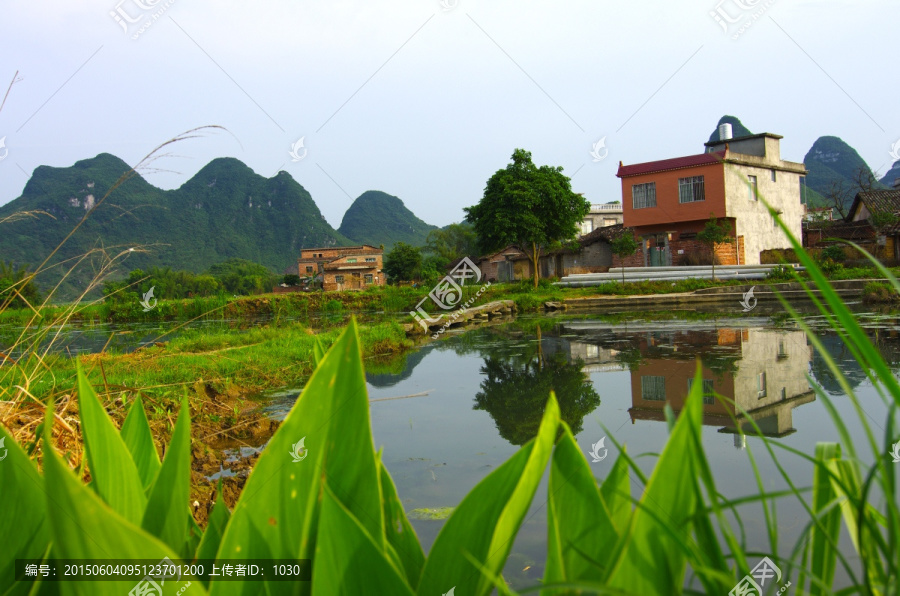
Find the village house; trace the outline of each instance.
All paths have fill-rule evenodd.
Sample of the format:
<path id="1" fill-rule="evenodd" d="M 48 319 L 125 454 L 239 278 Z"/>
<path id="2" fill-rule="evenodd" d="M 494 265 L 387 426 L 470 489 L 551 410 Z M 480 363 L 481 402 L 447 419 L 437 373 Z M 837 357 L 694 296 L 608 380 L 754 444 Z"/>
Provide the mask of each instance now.
<path id="1" fill-rule="evenodd" d="M 734 241 L 716 246 L 715 254 L 720 264 L 759 264 L 761 251 L 787 248 L 791 245 L 760 198 L 765 199 L 778 213 L 792 233 L 800 237 L 803 212 L 800 180 L 807 172 L 803 164 L 781 160 L 780 136 L 768 133 L 732 138 L 730 125 L 724 123 L 719 130 L 720 140 L 705 144 L 708 150 L 701 154 L 630 165 L 620 163 L 617 175 L 622 181 L 624 226 L 633 230 L 640 246 L 638 253 L 631 258 L 613 261 L 615 266 L 648 266 L 679 265 L 699 255 L 708 254 L 708 250 L 696 237 L 713 214 L 729 224 Z"/>
<path id="2" fill-rule="evenodd" d="M 326 247 L 302 249 L 298 264 L 298 273 L 301 278 L 321 276 L 323 289 L 327 291 L 364 289 L 371 286 L 385 286 L 385 277 L 382 271 L 383 261 L 383 249 L 367 245 L 348 247 Z"/>
<path id="3" fill-rule="evenodd" d="M 900 260 L 900 194 L 900 190 L 876 190 L 857 193 L 845 219 L 834 221 L 815 221 L 804 224 L 803 237 L 804 246 L 809 248 L 836 243 L 845 240 L 853 241 L 880 259 Z"/>
<path id="4" fill-rule="evenodd" d="M 580 235 L 583 236 L 589 234 L 598 228 L 611 226 L 623 223 L 623 213 L 622 204 L 617 201 L 604 204 L 591 204 L 590 210 L 583 220 L 580 227 Z"/>

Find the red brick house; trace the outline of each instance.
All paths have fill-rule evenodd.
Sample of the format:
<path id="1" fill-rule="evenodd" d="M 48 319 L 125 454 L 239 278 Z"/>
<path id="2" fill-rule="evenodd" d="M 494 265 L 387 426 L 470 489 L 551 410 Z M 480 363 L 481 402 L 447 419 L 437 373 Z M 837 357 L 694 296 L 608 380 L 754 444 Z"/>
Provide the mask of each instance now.
<path id="1" fill-rule="evenodd" d="M 324 291 L 364 289 L 371 286 L 385 286 L 385 277 L 382 271 L 383 261 L 383 250 L 369 245 L 348 247 L 326 247 L 302 249 L 301 256 L 298 260 L 298 273 L 300 277 L 322 276 Z"/>
<path id="2" fill-rule="evenodd" d="M 716 254 L 721 264 L 759 264 L 762 250 L 790 247 L 787 237 L 778 227 L 760 197 L 764 197 L 778 212 L 796 237 L 800 238 L 803 207 L 801 200 L 800 177 L 807 173 L 804 164 L 784 161 L 780 158 L 780 136 L 766 133 L 732 139 L 727 131 L 725 140 L 706 143 L 707 153 L 630 165 L 620 163 L 617 175 L 622 182 L 624 227 L 633 229 L 640 246 L 639 255 L 631 265 L 680 265 L 689 255 L 706 254 L 708 249 L 696 238 L 712 214 L 729 224 L 734 242 L 716 246 Z"/>

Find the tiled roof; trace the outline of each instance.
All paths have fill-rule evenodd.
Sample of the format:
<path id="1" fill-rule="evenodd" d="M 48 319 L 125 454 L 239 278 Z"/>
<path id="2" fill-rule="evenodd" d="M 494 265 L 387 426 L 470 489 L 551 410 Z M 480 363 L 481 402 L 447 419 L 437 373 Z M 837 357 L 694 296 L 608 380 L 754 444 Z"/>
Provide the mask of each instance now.
<path id="1" fill-rule="evenodd" d="M 900 190 L 878 190 L 874 191 L 865 191 L 857 193 L 855 198 L 848 213 L 847 219 L 852 221 L 857 211 L 860 204 L 864 204 L 868 209 L 871 214 L 888 214 L 896 216 L 900 219 Z M 900 221 L 898 223 L 880 228 L 881 233 L 888 235 L 894 235 L 900 233 Z"/>
<path id="2" fill-rule="evenodd" d="M 645 174 L 719 163 L 723 161 L 725 157 L 725 151 L 720 152 L 706 153 L 650 162 L 636 164 L 625 166 L 621 162 L 616 175 L 620 178 Z"/>
<path id="3" fill-rule="evenodd" d="M 848 240 L 867 240 L 875 237 L 876 233 L 872 226 L 866 221 L 848 221 L 838 220 L 836 221 L 809 222 L 804 225 L 803 231 L 808 236 L 813 235 L 817 237 L 821 236 L 824 241 L 830 238 Z"/>

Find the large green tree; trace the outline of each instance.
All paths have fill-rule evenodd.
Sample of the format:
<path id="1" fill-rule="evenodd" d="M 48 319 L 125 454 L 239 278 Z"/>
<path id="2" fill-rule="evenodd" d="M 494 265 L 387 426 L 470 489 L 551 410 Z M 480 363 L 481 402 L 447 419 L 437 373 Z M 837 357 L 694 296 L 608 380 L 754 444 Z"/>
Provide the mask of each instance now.
<path id="1" fill-rule="evenodd" d="M 422 263 L 422 257 L 421 250 L 403 242 L 397 242 L 389 253 L 385 256 L 383 268 L 384 272 L 392 282 L 401 281 L 409 281 L 417 278 L 420 272 Z"/>
<path id="2" fill-rule="evenodd" d="M 478 204 L 465 209 L 467 221 L 473 224 L 478 238 L 478 247 L 482 253 L 497 251 L 511 244 L 525 253 L 532 265 L 534 288 L 538 286 L 539 272 L 538 261 L 541 248 L 555 241 L 566 241 L 576 236 L 579 224 L 590 210 L 590 203 L 572 191 L 569 177 L 563 175 L 561 167 L 535 166 L 530 152 L 517 148 L 512 155 L 512 162 L 505 168 L 497 171 L 488 181 L 482 198 Z"/>

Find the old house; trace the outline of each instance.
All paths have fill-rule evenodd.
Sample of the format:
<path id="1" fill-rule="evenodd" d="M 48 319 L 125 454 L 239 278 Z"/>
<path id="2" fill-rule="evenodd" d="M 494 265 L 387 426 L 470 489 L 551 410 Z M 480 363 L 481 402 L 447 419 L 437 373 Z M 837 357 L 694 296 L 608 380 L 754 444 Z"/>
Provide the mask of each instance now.
<path id="1" fill-rule="evenodd" d="M 623 212 L 622 205 L 619 201 L 602 204 L 591 204 L 590 210 L 583 220 L 580 227 L 580 235 L 584 236 L 599 228 L 611 226 L 623 223 Z"/>
<path id="2" fill-rule="evenodd" d="M 847 215 L 846 220 L 848 227 L 853 225 L 860 226 L 867 225 L 870 230 L 870 234 L 875 240 L 875 247 L 865 247 L 876 256 L 889 259 L 900 259 L 900 197 L 900 190 L 875 190 L 857 193 Z"/>
<path id="3" fill-rule="evenodd" d="M 369 245 L 348 247 L 327 247 L 302 249 L 298 264 L 298 273 L 302 278 L 321 276 L 324 291 L 364 289 L 371 286 L 385 286 L 385 277 L 382 271 L 383 261 L 383 250 Z"/>
<path id="4" fill-rule="evenodd" d="M 776 210 L 793 234 L 800 238 L 802 215 L 800 177 L 807 173 L 803 164 L 781 160 L 780 136 L 768 133 L 731 138 L 731 126 L 726 124 L 720 127 L 720 140 L 706 144 L 707 151 L 701 154 L 630 165 L 620 164 L 617 174 L 622 183 L 624 225 L 633 229 L 640 245 L 639 258 L 635 264 L 649 266 L 682 264 L 690 255 L 703 254 L 709 250 L 696 239 L 711 215 L 729 223 L 734 241 L 716 247 L 716 256 L 721 264 L 759 264 L 761 251 L 790 247 L 787 236 L 777 227 L 761 197 Z"/>

